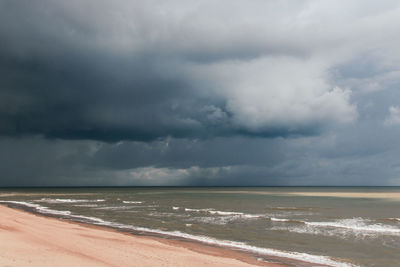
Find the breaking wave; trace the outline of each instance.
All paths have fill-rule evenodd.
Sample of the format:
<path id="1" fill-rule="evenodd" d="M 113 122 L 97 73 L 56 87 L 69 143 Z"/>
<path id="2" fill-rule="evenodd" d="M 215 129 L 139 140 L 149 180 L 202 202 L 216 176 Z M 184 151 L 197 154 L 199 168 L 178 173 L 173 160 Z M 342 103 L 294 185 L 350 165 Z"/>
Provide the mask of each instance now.
<path id="1" fill-rule="evenodd" d="M 396 235 L 400 234 L 400 228 L 395 227 L 390 225 L 386 225 L 378 223 L 374 224 L 368 224 L 369 221 L 362 218 L 353 218 L 351 219 L 345 219 L 337 220 L 333 222 L 304 222 L 306 225 L 319 227 L 342 228 L 358 232 L 369 232 L 387 234 L 396 234 Z"/>
<path id="2" fill-rule="evenodd" d="M 122 201 L 123 203 L 128 204 L 140 204 L 144 202 L 142 201 Z"/>
<path id="3" fill-rule="evenodd" d="M 211 208 L 204 209 L 200 209 L 184 208 L 185 211 L 194 212 L 204 212 L 208 213 L 212 215 L 229 216 L 234 216 L 246 218 L 257 218 L 266 217 L 266 215 L 256 214 L 246 214 L 242 212 L 230 211 L 223 211 L 215 210 Z M 176 210 L 180 209 L 180 207 L 173 207 L 174 210 Z"/>
<path id="4" fill-rule="evenodd" d="M 272 221 L 281 222 L 287 222 L 292 221 L 290 219 L 276 218 L 273 217 L 269 219 Z"/>
<path id="5" fill-rule="evenodd" d="M 33 200 L 36 202 L 42 202 L 51 204 L 62 203 L 78 203 L 95 202 L 103 202 L 106 200 L 102 199 L 97 199 L 93 200 L 85 199 L 61 199 L 43 198 L 39 200 Z"/>
<path id="6" fill-rule="evenodd" d="M 287 230 L 292 232 L 321 235 L 330 236 L 336 236 L 341 238 L 345 238 L 349 236 L 349 235 L 354 236 L 362 237 L 366 236 L 375 237 L 380 235 L 399 236 L 400 234 L 400 228 L 395 226 L 386 224 L 378 223 L 373 223 L 371 220 L 360 218 L 342 219 L 329 222 L 318 222 L 300 221 L 284 219 L 271 218 L 271 220 L 279 222 L 292 222 L 302 224 L 302 226 L 275 227 L 271 229 L 276 230 Z"/>

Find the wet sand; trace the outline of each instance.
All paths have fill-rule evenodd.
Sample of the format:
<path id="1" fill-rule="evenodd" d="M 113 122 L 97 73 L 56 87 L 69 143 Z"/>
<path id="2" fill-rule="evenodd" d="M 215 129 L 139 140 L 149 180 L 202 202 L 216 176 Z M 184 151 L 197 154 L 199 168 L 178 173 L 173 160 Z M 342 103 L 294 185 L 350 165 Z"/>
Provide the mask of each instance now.
<path id="1" fill-rule="evenodd" d="M 151 237 L 139 236 L 118 232 L 104 227 L 92 226 L 37 215 L 0 205 L 0 266 L 268 266 L 275 267 L 288 265 L 259 261 L 250 254 L 188 242 Z"/>

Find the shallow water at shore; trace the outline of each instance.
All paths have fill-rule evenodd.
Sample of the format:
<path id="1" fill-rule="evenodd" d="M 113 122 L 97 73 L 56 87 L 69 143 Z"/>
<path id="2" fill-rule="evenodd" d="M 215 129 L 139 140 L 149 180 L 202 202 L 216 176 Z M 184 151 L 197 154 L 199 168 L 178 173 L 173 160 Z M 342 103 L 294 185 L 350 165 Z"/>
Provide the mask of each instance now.
<path id="1" fill-rule="evenodd" d="M 235 188 L 63 188 L 41 189 L 0 189 L 0 203 L 23 206 L 40 213 L 54 215 L 68 219 L 129 230 L 167 235 L 176 238 L 185 238 L 211 244 L 246 250 L 261 255 L 273 255 L 335 266 L 355 265 L 368 266 L 398 266 L 400 259 L 400 188 L 364 188 L 346 187 L 342 188 L 268 187 L 258 187 L 248 188 L 239 187 Z"/>

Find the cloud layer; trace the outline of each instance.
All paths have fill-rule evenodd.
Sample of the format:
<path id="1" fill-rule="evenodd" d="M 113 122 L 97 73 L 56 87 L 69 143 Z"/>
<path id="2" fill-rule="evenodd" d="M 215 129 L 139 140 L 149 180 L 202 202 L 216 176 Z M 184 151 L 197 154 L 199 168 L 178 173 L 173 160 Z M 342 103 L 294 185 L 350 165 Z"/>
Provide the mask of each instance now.
<path id="1" fill-rule="evenodd" d="M 326 56 L 333 50 L 319 51 L 318 47 L 329 41 L 326 36 L 314 37 L 312 21 L 318 13 L 304 14 L 315 5 L 307 2 L 289 6 L 284 1 L 275 4 L 258 1 L 248 4 L 243 1 L 233 4 L 220 2 L 216 7 L 209 1 L 201 1 L 195 4 L 189 1 L 150 1 L 145 4 L 139 1 L 118 1 L 111 3 L 104 1 L 69 1 L 64 3 L 43 0 L 34 2 L 2 1 L 0 33 L 4 42 L 0 54 L 3 77 L 2 86 L 1 133 L 5 135 L 40 134 L 49 137 L 68 139 L 92 139 L 108 141 L 129 140 L 152 140 L 169 136 L 181 138 L 197 138 L 243 134 L 266 136 L 270 135 L 307 134 L 330 122 L 351 122 L 357 118 L 356 106 L 350 99 L 351 89 L 338 87 L 330 78 L 329 69 L 337 62 Z"/>
<path id="2" fill-rule="evenodd" d="M 51 185 L 130 184 L 181 184 L 185 185 L 236 184 L 394 184 L 400 176 L 395 160 L 398 142 L 395 137 L 398 130 L 400 98 L 400 34 L 400 4 L 396 1 L 359 1 L 333 2 L 306 0 L 300 1 L 216 1 L 166 0 L 132 1 L 120 0 L 22 1 L 1 0 L 0 7 L 0 141 L 4 149 L 0 156 L 8 163 L 2 166 L 0 185 L 19 184 Z M 372 179 L 381 174 L 383 181 Z"/>

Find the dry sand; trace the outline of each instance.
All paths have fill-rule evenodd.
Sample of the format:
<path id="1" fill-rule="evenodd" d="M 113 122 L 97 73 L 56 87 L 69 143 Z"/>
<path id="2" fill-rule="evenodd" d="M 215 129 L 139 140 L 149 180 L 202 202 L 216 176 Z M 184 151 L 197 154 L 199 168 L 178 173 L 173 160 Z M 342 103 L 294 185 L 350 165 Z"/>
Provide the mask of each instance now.
<path id="1" fill-rule="evenodd" d="M 115 266 L 233 266 L 252 266 L 256 265 L 273 266 L 285 266 L 279 264 L 260 262 L 250 255 L 243 253 L 220 248 L 209 247 L 194 243 L 125 234 L 106 228 L 85 226 L 85 225 L 32 214 L 0 205 L 0 266 Z"/>

